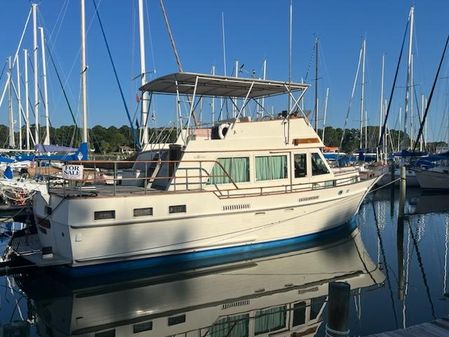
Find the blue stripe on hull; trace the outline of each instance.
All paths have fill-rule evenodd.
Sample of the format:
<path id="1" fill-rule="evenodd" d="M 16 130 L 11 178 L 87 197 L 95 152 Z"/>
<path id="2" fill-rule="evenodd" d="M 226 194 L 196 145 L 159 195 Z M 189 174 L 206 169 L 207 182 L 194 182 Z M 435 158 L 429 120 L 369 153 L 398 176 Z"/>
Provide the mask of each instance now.
<path id="1" fill-rule="evenodd" d="M 106 263 L 94 265 L 74 267 L 60 266 L 55 269 L 66 276 L 75 277 L 85 277 L 103 274 L 109 274 L 114 275 L 126 272 L 129 278 L 129 272 L 136 271 L 140 272 L 145 271 L 146 276 L 159 275 L 172 272 L 198 268 L 210 267 L 210 266 L 257 258 L 310 248 L 329 241 L 339 239 L 352 232 L 356 227 L 356 223 L 354 219 L 344 224 L 327 230 L 292 238 L 239 246 L 214 249 L 156 257 Z"/>

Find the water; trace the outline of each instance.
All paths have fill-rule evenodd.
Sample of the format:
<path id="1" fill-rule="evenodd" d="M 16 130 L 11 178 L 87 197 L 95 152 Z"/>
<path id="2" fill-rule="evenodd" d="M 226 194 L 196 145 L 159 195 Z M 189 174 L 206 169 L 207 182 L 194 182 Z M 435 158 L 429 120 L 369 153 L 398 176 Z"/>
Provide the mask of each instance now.
<path id="1" fill-rule="evenodd" d="M 204 268 L 157 276 L 153 273 L 75 280 L 62 279 L 56 275 L 11 276 L 0 278 L 0 318 L 3 336 L 93 336 L 100 337 L 123 336 L 180 336 L 243 337 L 273 334 L 288 335 L 296 331 L 300 336 L 325 336 L 327 288 L 330 281 L 346 281 L 351 285 L 350 322 L 351 336 L 362 336 L 388 330 L 393 330 L 447 316 L 449 312 L 448 267 L 449 261 L 449 195 L 421 195 L 419 191 L 409 190 L 406 211 L 409 215 L 401 227 L 397 222 L 398 192 L 392 197 L 389 189 L 368 197 L 356 217 L 357 229 L 314 247 L 299 250 L 294 246 L 276 254 Z M 0 243 L 5 245 L 7 241 L 3 236 Z"/>

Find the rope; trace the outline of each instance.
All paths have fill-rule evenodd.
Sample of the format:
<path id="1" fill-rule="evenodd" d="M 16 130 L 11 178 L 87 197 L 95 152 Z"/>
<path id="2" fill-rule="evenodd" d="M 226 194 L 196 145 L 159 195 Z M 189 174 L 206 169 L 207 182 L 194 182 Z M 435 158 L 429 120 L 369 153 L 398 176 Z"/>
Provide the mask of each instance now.
<path id="1" fill-rule="evenodd" d="M 390 185 L 395 183 L 401 180 L 401 178 L 397 178 L 390 182 L 375 189 L 370 190 L 367 194 L 375 192 Z"/>

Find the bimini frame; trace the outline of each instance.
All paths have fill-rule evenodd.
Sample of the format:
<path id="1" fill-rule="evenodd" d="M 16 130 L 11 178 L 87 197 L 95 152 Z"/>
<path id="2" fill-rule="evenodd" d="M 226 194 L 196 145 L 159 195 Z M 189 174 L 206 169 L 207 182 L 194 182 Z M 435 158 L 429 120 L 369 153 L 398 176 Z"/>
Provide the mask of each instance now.
<path id="1" fill-rule="evenodd" d="M 287 118 L 294 112 L 298 111 L 305 117 L 307 117 L 299 104 L 309 86 L 309 85 L 302 83 L 285 82 L 250 78 L 240 78 L 206 74 L 179 72 L 157 78 L 147 83 L 139 89 L 143 92 L 150 92 L 150 95 L 154 94 L 163 94 L 176 95 L 180 103 L 180 95 L 186 95 L 190 96 L 189 100 L 190 106 L 189 117 L 186 127 L 188 132 L 190 125 L 190 120 L 193 118 L 196 127 L 195 109 L 198 105 L 199 101 L 204 97 L 221 97 L 229 99 L 237 110 L 237 114 L 231 126 L 232 129 L 235 122 L 241 115 L 248 103 L 252 100 L 263 109 L 258 99 L 285 94 L 289 95 L 293 103 L 286 117 Z M 239 107 L 236 101 L 239 98 L 244 99 Z M 201 97 L 196 104 L 194 104 L 197 96 Z M 296 98 L 294 95 L 295 92 L 299 92 Z"/>

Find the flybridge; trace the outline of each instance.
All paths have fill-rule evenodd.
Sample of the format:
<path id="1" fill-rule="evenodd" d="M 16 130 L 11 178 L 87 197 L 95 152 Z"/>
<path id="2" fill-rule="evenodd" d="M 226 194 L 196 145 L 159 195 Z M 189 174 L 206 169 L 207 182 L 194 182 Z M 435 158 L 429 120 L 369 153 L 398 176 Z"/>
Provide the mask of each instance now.
<path id="1" fill-rule="evenodd" d="M 171 74 L 158 78 L 143 85 L 140 90 L 144 92 L 148 91 L 154 93 L 195 95 L 213 97 L 213 96 L 247 98 L 260 98 L 264 97 L 290 93 L 300 91 L 305 92 L 309 85 L 300 83 L 255 79 L 251 78 L 242 78 L 204 74 L 179 72 Z"/>

